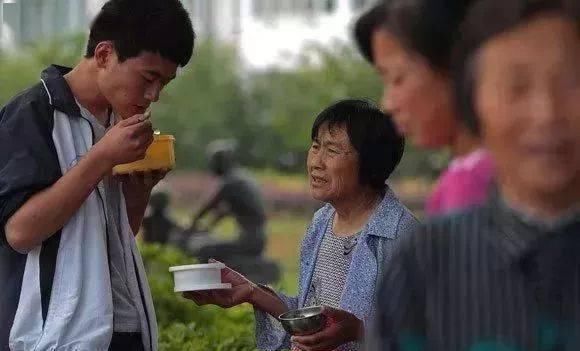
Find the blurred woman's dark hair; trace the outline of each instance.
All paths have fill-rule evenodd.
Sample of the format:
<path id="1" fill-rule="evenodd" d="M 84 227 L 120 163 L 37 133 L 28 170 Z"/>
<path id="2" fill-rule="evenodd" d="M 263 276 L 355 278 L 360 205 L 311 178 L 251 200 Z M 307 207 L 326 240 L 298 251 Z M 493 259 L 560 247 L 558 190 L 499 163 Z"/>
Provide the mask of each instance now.
<path id="1" fill-rule="evenodd" d="M 472 0 L 385 0 L 384 2 L 387 7 L 386 27 L 407 49 L 418 54 L 426 59 L 429 64 L 436 70 L 448 72 L 450 70 L 453 47 L 458 35 L 458 29 Z"/>
<path id="2" fill-rule="evenodd" d="M 383 3 L 379 2 L 360 16 L 356 21 L 354 25 L 354 41 L 362 56 L 370 63 L 374 63 L 372 51 L 372 36 L 375 31 L 383 25 L 387 14 L 386 7 Z"/>
<path id="3" fill-rule="evenodd" d="M 405 143 L 404 138 L 398 134 L 391 117 L 385 114 L 374 104 L 365 100 L 350 99 L 337 102 L 323 110 L 316 118 L 312 127 L 311 136 L 313 141 L 317 139 L 321 126 L 330 130 L 336 127 L 344 127 L 351 143 L 358 154 L 359 164 L 359 178 L 362 185 L 370 187 L 378 192 L 383 192 L 385 188 L 385 182 L 398 165 L 403 155 Z"/>
<path id="4" fill-rule="evenodd" d="M 453 72 L 455 88 L 460 115 L 466 125 L 475 133 L 479 133 L 479 125 L 474 106 L 474 88 L 476 80 L 475 76 L 478 50 L 489 40 L 498 35 L 525 23 L 534 17 L 542 13 L 553 13 L 568 17 L 578 24 L 578 32 L 580 37 L 580 0 L 480 0 L 474 3 L 466 15 L 465 20 L 460 29 L 461 33 L 460 39 L 456 45 L 453 57 Z"/>

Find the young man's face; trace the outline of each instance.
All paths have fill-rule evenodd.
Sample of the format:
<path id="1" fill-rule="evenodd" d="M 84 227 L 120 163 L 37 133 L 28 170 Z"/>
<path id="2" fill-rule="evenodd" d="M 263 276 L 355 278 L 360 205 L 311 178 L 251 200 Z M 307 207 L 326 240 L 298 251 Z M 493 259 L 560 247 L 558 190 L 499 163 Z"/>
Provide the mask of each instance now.
<path id="1" fill-rule="evenodd" d="M 145 112 L 151 103 L 157 101 L 161 90 L 175 77 L 178 65 L 156 53 L 143 52 L 139 55 L 120 62 L 112 44 L 104 42 L 99 44 L 94 52 L 98 67 L 98 74 L 97 83 L 100 91 L 112 107 L 115 114 L 123 119 L 128 118 L 136 114 L 141 114 Z"/>

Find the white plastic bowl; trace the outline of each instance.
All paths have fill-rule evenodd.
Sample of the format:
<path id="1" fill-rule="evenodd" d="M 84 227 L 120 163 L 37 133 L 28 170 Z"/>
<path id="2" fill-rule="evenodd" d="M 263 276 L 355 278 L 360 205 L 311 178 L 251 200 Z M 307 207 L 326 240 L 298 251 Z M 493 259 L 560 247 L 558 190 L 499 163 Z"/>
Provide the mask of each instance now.
<path id="1" fill-rule="evenodd" d="M 221 278 L 221 270 L 226 266 L 222 263 L 210 263 L 208 264 L 201 264 L 189 265 L 170 267 L 169 271 L 173 273 L 174 277 L 174 291 L 179 292 L 220 289 L 230 289 L 232 284 L 226 283 L 222 283 Z"/>

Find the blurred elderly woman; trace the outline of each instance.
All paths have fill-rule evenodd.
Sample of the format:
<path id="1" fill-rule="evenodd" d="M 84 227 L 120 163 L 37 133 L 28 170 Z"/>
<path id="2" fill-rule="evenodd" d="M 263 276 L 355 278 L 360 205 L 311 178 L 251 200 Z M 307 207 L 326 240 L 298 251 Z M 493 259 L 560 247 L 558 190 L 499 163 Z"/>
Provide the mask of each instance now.
<path id="1" fill-rule="evenodd" d="M 455 71 L 464 122 L 481 135 L 497 167 L 497 192 L 486 205 L 427 223 L 404 243 L 390 265 L 378 298 L 379 310 L 371 350 L 534 350 L 569 351 L 580 350 L 580 43 L 580 18 L 577 0 L 479 0 L 467 14 L 458 44 Z"/>
<path id="2" fill-rule="evenodd" d="M 290 297 L 253 283 L 227 267 L 222 273 L 222 280 L 233 285 L 233 289 L 186 293 L 185 296 L 200 304 L 213 304 L 227 308 L 247 302 L 253 305 L 255 310 L 258 348 L 268 350 L 288 349 L 291 345 L 295 350 L 358 350 L 358 344 L 365 332 L 366 323 L 373 312 L 373 303 L 378 281 L 390 260 L 391 254 L 399 239 L 416 225 L 416 220 L 385 183 L 400 161 L 404 150 L 404 140 L 397 133 L 392 121 L 371 103 L 360 100 L 345 100 L 332 105 L 318 115 L 312 128 L 312 143 L 308 153 L 307 166 L 311 193 L 314 198 L 327 203 L 315 215 L 302 242 L 300 260 L 299 293 L 297 297 Z M 286 311 L 312 305 L 324 305 L 323 311 L 330 323 L 321 331 L 312 335 L 291 338 L 281 327 L 276 318 Z"/>

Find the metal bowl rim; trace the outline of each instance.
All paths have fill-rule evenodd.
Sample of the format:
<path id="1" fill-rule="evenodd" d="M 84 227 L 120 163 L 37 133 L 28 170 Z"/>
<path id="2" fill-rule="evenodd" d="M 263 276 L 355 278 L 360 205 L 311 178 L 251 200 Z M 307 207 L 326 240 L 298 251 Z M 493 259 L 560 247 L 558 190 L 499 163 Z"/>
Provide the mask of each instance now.
<path id="1" fill-rule="evenodd" d="M 279 320 L 284 321 L 294 321 L 308 319 L 314 317 L 316 317 L 322 315 L 323 306 L 311 306 L 307 307 L 288 311 L 282 314 L 278 317 Z M 305 317 L 284 317 L 285 315 L 301 311 L 312 311 L 310 310 L 314 310 L 318 312 L 318 313 Z"/>

